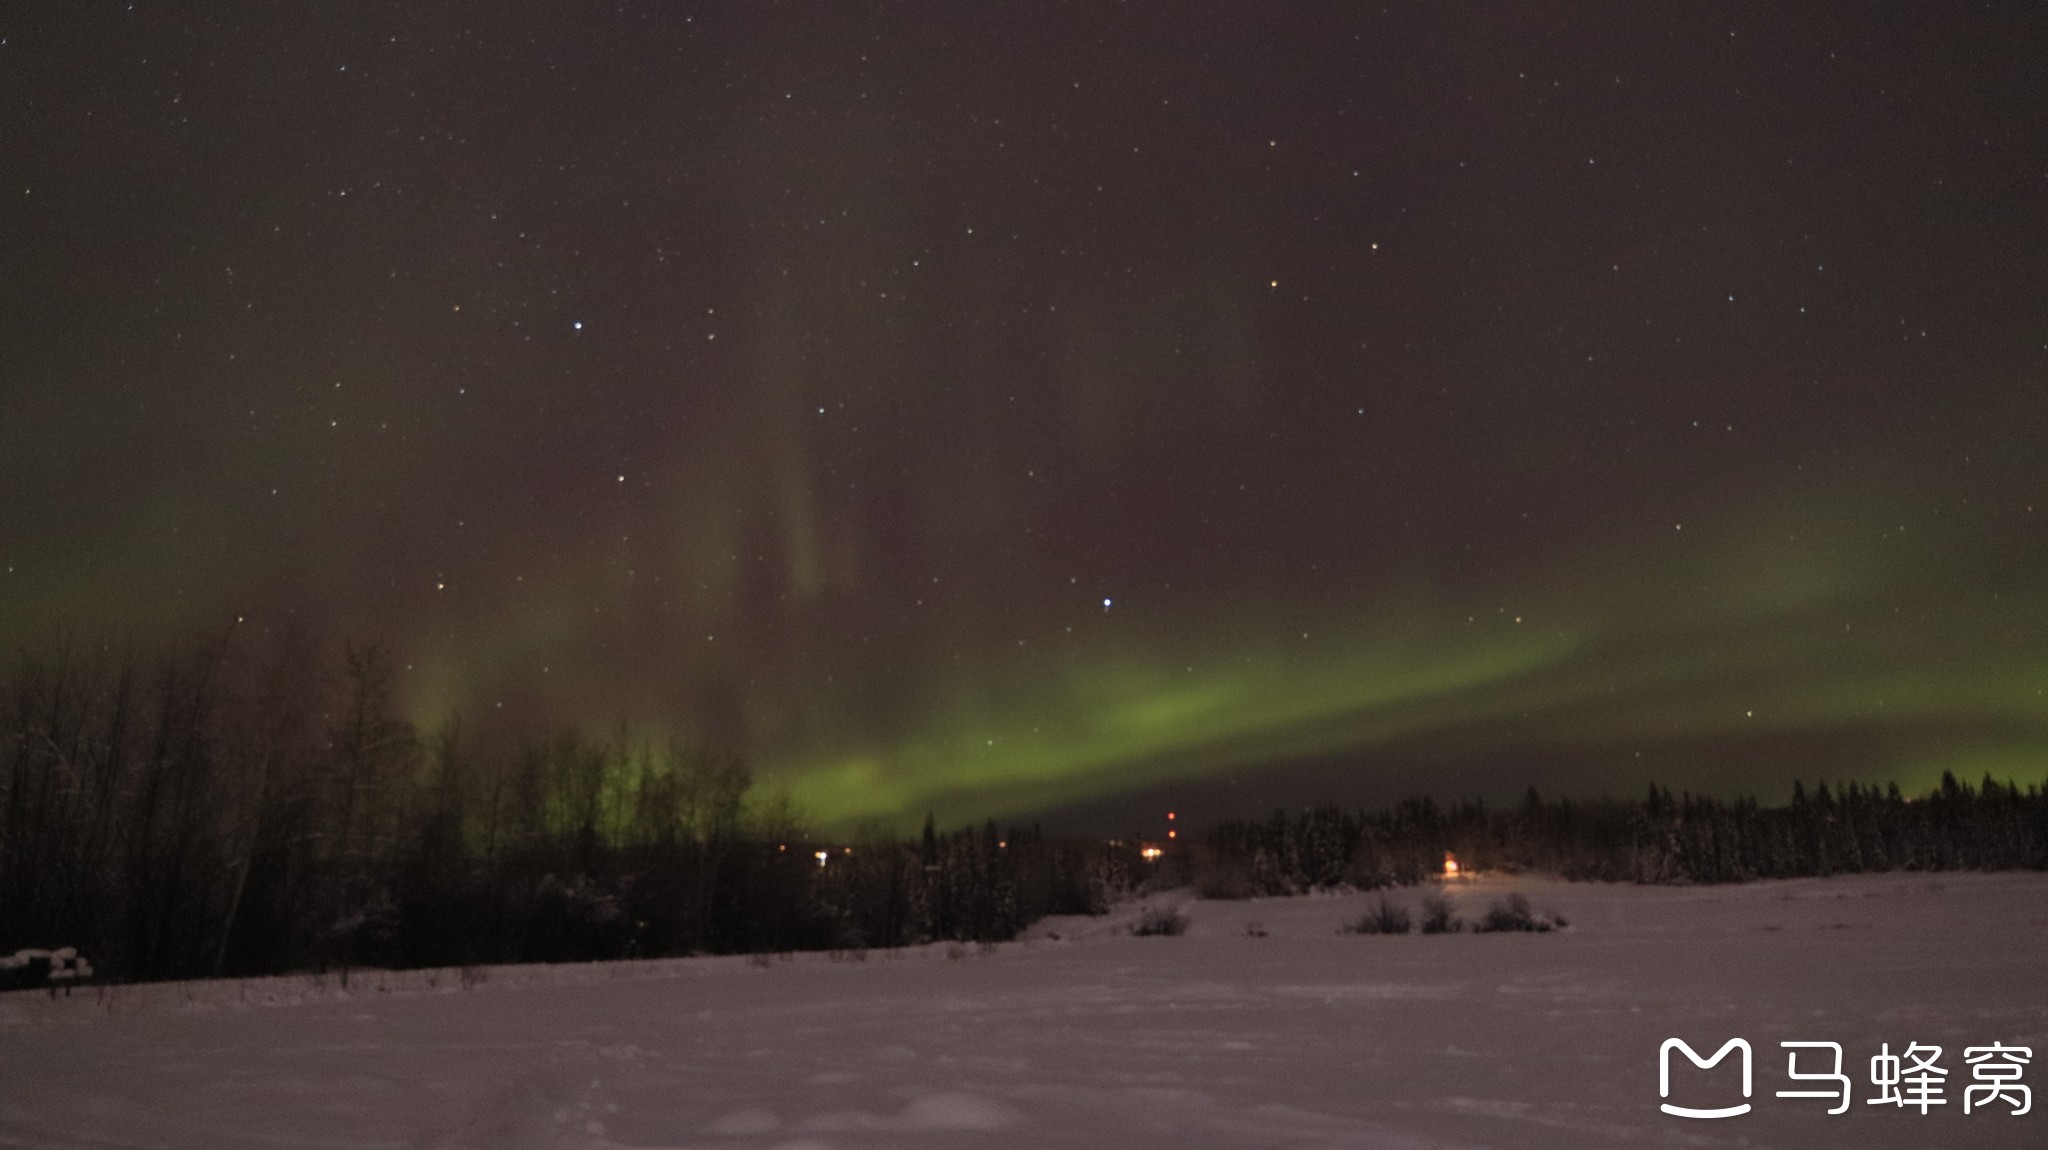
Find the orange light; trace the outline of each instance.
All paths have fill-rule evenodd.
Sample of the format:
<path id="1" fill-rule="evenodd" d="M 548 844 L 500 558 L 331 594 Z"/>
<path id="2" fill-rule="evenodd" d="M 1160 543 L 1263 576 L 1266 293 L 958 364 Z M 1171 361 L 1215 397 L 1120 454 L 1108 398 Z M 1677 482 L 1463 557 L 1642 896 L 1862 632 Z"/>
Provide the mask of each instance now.
<path id="1" fill-rule="evenodd" d="M 1175 820 L 1177 816 L 1175 812 L 1169 811 L 1166 816 L 1168 820 Z"/>
<path id="2" fill-rule="evenodd" d="M 1156 861 L 1162 856 L 1163 852 L 1159 847 L 1146 847 L 1141 850 L 1141 857 L 1148 861 Z"/>
<path id="3" fill-rule="evenodd" d="M 1462 871 L 1459 863 L 1452 852 L 1446 851 L 1444 858 L 1444 867 L 1443 872 L 1445 876 L 1450 877 L 1458 876 Z"/>
<path id="4" fill-rule="evenodd" d="M 829 851 L 825 850 L 817 850 L 814 855 L 820 868 L 826 867 L 829 857 Z"/>
<path id="5" fill-rule="evenodd" d="M 1169 829 L 1168 838 L 1173 839 L 1177 838 L 1177 831 Z"/>

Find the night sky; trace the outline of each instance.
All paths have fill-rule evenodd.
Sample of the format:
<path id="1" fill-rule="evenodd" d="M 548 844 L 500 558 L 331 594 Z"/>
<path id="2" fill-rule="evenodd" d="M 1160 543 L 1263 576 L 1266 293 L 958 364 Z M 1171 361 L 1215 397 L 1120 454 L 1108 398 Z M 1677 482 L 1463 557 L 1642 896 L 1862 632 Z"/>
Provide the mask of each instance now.
<path id="1" fill-rule="evenodd" d="M 1944 770 L 2039 780 L 2048 768 L 2048 12 L 2041 5 L 1265 4 L 79 3 L 0 12 L 0 645 L 284 629 L 288 620 L 392 650 L 406 715 L 506 731 L 663 729 L 743 749 L 823 824 L 1026 816 L 1125 818 L 1170 801 L 1213 814 L 1404 795 L 1639 794 L 1645 781 L 1782 800 L 1795 776 L 1930 783 Z"/>

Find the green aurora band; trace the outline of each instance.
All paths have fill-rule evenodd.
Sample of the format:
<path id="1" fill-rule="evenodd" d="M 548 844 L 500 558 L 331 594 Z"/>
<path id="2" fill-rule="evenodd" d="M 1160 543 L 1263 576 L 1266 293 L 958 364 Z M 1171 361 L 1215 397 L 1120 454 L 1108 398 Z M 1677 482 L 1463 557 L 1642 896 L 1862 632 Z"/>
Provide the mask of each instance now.
<path id="1" fill-rule="evenodd" d="M 1304 760 L 1337 761 L 1329 798 L 1391 798 L 1387 786 L 1509 796 L 1531 782 L 1567 793 L 1633 793 L 1643 780 L 1779 799 L 1793 777 L 1895 781 L 1910 790 L 1931 787 L 1943 771 L 2036 780 L 2048 764 L 2048 616 L 2038 603 L 1981 586 L 1928 594 L 1926 575 L 1940 557 L 1893 539 L 1859 553 L 1822 543 L 1740 547 L 1707 542 L 1699 530 L 1688 549 L 1652 566 L 1636 550 L 1574 568 L 1609 572 L 1604 579 L 1559 571 L 1462 613 L 1435 601 L 1348 611 L 1338 602 L 1245 605 L 1242 601 L 1149 608 L 1141 602 L 1083 611 L 1045 638 L 990 645 L 974 663 L 896 647 L 869 663 L 838 662 L 809 689 L 767 690 L 751 675 L 734 741 L 748 747 L 759 769 L 827 828 L 911 827 L 929 811 L 948 821 L 1017 817 L 1137 790 Z M 412 650 L 411 711 L 425 724 L 454 710 L 485 711 L 518 677 L 476 683 L 468 668 L 549 666 L 549 676 L 572 680 L 588 637 L 569 606 Z M 909 721 L 879 733 L 857 684 L 880 675 L 915 700 Z M 621 719 L 618 696 L 584 716 L 594 730 Z M 744 649 L 731 662 L 703 654 L 693 672 L 748 662 Z M 649 727 L 663 723 L 656 707 L 630 717 Z M 1913 570 L 1913 582 L 1884 578 L 1886 570 Z"/>

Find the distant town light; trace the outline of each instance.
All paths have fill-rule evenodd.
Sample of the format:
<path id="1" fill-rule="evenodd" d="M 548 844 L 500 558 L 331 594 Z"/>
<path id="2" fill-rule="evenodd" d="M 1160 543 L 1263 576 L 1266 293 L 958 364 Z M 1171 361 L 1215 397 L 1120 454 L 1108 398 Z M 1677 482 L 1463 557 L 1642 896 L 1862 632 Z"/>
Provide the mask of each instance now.
<path id="1" fill-rule="evenodd" d="M 1447 877 L 1456 877 L 1462 873 L 1460 865 L 1452 852 L 1446 851 L 1444 855 L 1443 874 Z"/>
<path id="2" fill-rule="evenodd" d="M 1156 846 L 1147 846 L 1141 849 L 1141 857 L 1147 861 L 1156 861 L 1162 857 L 1163 853 L 1162 849 Z"/>
<path id="3" fill-rule="evenodd" d="M 826 850 L 817 850 L 814 857 L 816 858 L 819 867 L 822 868 L 826 866 L 830 852 Z"/>

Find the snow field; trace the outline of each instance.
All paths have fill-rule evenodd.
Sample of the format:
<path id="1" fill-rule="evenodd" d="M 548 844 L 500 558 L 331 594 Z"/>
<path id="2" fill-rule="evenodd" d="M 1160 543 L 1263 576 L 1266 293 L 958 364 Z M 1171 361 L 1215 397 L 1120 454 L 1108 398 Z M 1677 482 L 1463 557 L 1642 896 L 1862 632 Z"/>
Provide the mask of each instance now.
<path id="1" fill-rule="evenodd" d="M 349 981 L 287 978 L 0 996 L 0 1147 L 571 1147 L 575 1148 L 1136 1147 L 2039 1147 L 2048 1144 L 2048 1098 L 2030 1115 L 1961 1111 L 1964 1046 L 2000 1041 L 2036 1049 L 2027 1084 L 2048 1085 L 2048 874 L 1863 876 L 1704 888 L 1577 885 L 1533 878 L 1483 879 L 1445 889 L 1467 920 L 1511 890 L 1572 923 L 1560 934 L 1341 935 L 1378 894 L 1225 902 L 1154 895 L 1189 918 L 1183 937 L 1131 937 L 1137 905 L 1104 919 L 1047 919 L 1014 944 L 758 959 L 727 958 L 463 971 L 357 972 Z M 1753 1113 L 1705 1122 L 1658 1113 L 1656 1048 L 1675 1035 L 1707 1054 L 1728 1037 L 1745 1036 L 1757 1052 Z M 1914 1042 L 1943 1044 L 1950 1102 L 1929 1115 L 1866 1104 L 1868 1056 Z M 1786 1082 L 1780 1040 L 1841 1041 L 1857 1095 L 1848 1115 L 1828 1117 L 1824 1103 L 1774 1098 Z M 1686 1079 L 1691 1087 L 1733 1089 L 1726 1067 Z M 1425 891 L 1389 892 L 1414 910 Z"/>

